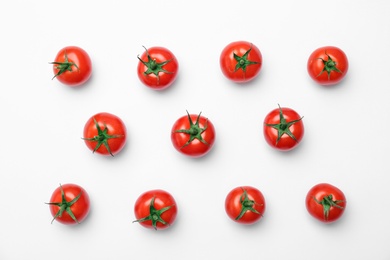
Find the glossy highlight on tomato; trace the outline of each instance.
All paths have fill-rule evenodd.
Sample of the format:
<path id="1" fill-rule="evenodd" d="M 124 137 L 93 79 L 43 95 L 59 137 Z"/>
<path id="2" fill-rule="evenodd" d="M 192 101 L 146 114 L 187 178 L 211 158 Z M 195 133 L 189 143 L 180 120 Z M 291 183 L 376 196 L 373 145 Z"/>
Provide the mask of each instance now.
<path id="1" fill-rule="evenodd" d="M 297 112 L 290 108 L 284 107 L 280 107 L 275 109 L 268 113 L 264 120 L 263 127 L 263 131 L 266 142 L 272 147 L 278 150 L 284 151 L 288 151 L 293 149 L 300 143 L 303 138 L 304 134 L 304 124 L 303 126 L 302 117 Z"/>
<path id="2" fill-rule="evenodd" d="M 231 190 L 226 197 L 225 202 L 225 210 L 230 219 L 236 222 L 243 224 L 253 224 L 260 220 L 263 215 L 265 211 L 266 207 L 265 199 L 261 191 L 254 187 L 250 186 L 240 186 L 242 187 L 237 187 Z"/>
<path id="3" fill-rule="evenodd" d="M 349 65 L 347 57 L 345 53 L 340 48 L 332 46 L 326 46 L 317 49 L 311 54 L 308 60 L 307 65 L 307 69 L 310 76 L 314 81 L 321 85 L 328 86 L 338 84 L 346 75 L 348 71 Z"/>
<path id="4" fill-rule="evenodd" d="M 239 83 L 243 83 L 248 82 L 254 79 L 259 73 L 261 69 L 262 65 L 262 55 L 260 51 L 257 46 L 252 43 L 245 41 L 237 41 L 229 44 L 223 49 L 220 55 L 220 67 L 225 77 L 234 82 Z"/>
<path id="5" fill-rule="evenodd" d="M 136 201 L 134 207 L 134 212 L 136 219 L 133 223 L 137 222 L 144 227 L 152 229 L 159 230 L 165 229 L 171 226 L 175 221 L 177 214 L 178 208 L 175 200 L 173 196 L 168 192 L 160 189 L 150 190 L 140 195 Z"/>
<path id="6" fill-rule="evenodd" d="M 162 90 L 167 88 L 173 84 L 177 77 L 179 68 L 179 63 L 175 56 L 171 51 L 166 48 L 162 47 L 152 47 L 148 49 L 145 48 L 145 52 L 137 59 L 139 60 L 137 70 L 137 74 L 141 82 L 146 86 L 152 89 L 157 90 Z"/>
<path id="7" fill-rule="evenodd" d="M 96 114 L 88 119 L 84 127 L 84 132 L 83 139 L 88 148 L 94 152 L 103 155 L 109 155 L 113 156 L 119 153 L 124 147 L 126 143 L 127 136 L 126 127 L 123 121 L 117 116 L 106 112 Z"/>
<path id="8" fill-rule="evenodd" d="M 78 224 L 85 220 L 90 210 L 90 201 L 89 196 L 85 189 L 78 185 L 74 184 L 65 184 L 59 186 L 52 194 L 49 204 L 50 206 L 50 211 L 53 217 L 52 223 L 55 220 L 63 224 L 67 225 L 71 225 Z"/>
<path id="9" fill-rule="evenodd" d="M 92 63 L 90 58 L 87 52 L 81 48 L 76 46 L 69 46 L 65 47 L 58 52 L 53 62 L 49 63 L 53 65 L 53 69 L 54 75 L 53 79 L 55 78 L 59 81 L 64 84 L 72 87 L 79 86 L 83 84 L 88 81 L 91 76 L 92 72 Z"/>
<path id="10" fill-rule="evenodd" d="M 308 191 L 305 201 L 307 210 L 310 215 L 322 222 L 327 223 L 331 223 L 339 219 L 343 214 L 345 210 L 347 201 L 345 196 L 343 192 L 338 188 L 330 184 L 326 183 L 321 183 L 314 186 Z"/>
<path id="11" fill-rule="evenodd" d="M 212 148 L 215 142 L 216 135 L 214 126 L 211 121 L 207 118 L 201 115 L 189 114 L 187 110 L 187 115 L 180 118 L 176 121 L 172 127 L 171 134 L 171 140 L 173 145 L 176 150 L 185 155 L 196 158 L 197 157 L 201 157 L 207 154 Z"/>

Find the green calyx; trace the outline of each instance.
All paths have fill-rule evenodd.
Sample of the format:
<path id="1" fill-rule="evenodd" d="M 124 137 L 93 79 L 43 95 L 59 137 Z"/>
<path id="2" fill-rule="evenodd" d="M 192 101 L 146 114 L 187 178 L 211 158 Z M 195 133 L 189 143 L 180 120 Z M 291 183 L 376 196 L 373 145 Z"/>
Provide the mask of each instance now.
<path id="1" fill-rule="evenodd" d="M 261 213 L 257 211 L 254 207 L 257 203 L 257 205 L 262 205 L 255 202 L 257 201 L 251 200 L 248 197 L 247 191 L 246 190 L 242 188 L 243 192 L 243 193 L 240 198 L 241 208 L 240 214 L 234 219 L 237 220 L 238 220 L 242 218 L 243 216 L 248 210 L 256 214 L 262 215 L 261 214 Z"/>
<path id="2" fill-rule="evenodd" d="M 241 56 L 241 57 L 234 53 L 233 52 L 234 58 L 237 62 L 234 72 L 239 71 L 237 70 L 242 69 L 245 73 L 246 71 L 247 66 L 255 64 L 259 64 L 259 62 L 252 61 L 248 60 L 248 56 L 250 52 L 252 49 L 252 44 L 250 48 L 250 49 L 247 50 L 243 56 Z"/>
<path id="3" fill-rule="evenodd" d="M 182 148 L 190 144 L 193 140 L 198 139 L 198 140 L 206 145 L 210 145 L 203 139 L 202 134 L 203 132 L 207 130 L 207 120 L 206 120 L 204 129 L 199 126 L 199 122 L 201 114 L 200 112 L 195 123 L 194 124 L 188 112 L 187 110 L 188 119 L 190 124 L 190 128 L 188 129 L 181 129 L 174 131 L 177 133 L 184 133 L 189 135 L 189 139 L 182 147 Z"/>
<path id="4" fill-rule="evenodd" d="M 73 71 L 73 66 L 74 66 L 79 70 L 78 66 L 73 62 L 69 62 L 68 57 L 66 52 L 66 50 L 64 55 L 65 57 L 65 61 L 63 62 L 52 62 L 49 64 L 53 64 L 57 66 L 55 68 L 59 70 L 57 74 L 53 76 L 52 80 L 53 79 L 58 76 L 62 74 L 67 71 Z"/>
<path id="5" fill-rule="evenodd" d="M 110 154 L 112 156 L 114 156 L 111 151 L 110 147 L 108 143 L 108 140 L 114 138 L 120 138 L 124 136 L 122 135 L 109 135 L 107 126 L 104 123 L 104 129 L 101 129 L 101 128 L 95 118 L 93 118 L 95 125 L 97 129 L 98 133 L 97 135 L 91 138 L 83 138 L 83 140 L 94 142 L 97 142 L 97 144 L 94 149 L 93 152 L 94 152 L 99 149 L 101 145 L 104 145 L 107 150 Z"/>
<path id="6" fill-rule="evenodd" d="M 171 205 L 163 208 L 159 210 L 157 210 L 154 206 L 155 197 L 153 197 L 150 204 L 150 214 L 147 216 L 143 218 L 133 221 L 133 223 L 135 222 L 139 222 L 152 221 L 152 225 L 155 230 L 157 230 L 157 224 L 158 222 L 163 224 L 164 225 L 170 225 L 163 219 L 162 219 L 161 215 L 175 205 Z"/>
<path id="7" fill-rule="evenodd" d="M 291 137 L 291 138 L 297 142 L 297 140 L 296 138 L 290 130 L 289 128 L 294 124 L 302 120 L 303 117 L 299 118 L 299 119 L 288 122 L 285 119 L 281 108 L 279 104 L 279 111 L 280 123 L 278 124 L 264 124 L 267 126 L 272 127 L 278 131 L 278 136 L 276 142 L 277 145 L 283 135 L 286 134 Z"/>
<path id="8" fill-rule="evenodd" d="M 336 207 L 340 209 L 345 209 L 341 206 L 337 204 L 339 204 L 345 201 L 341 200 L 333 200 L 333 196 L 331 194 L 326 196 L 320 201 L 319 201 L 314 197 L 313 197 L 315 201 L 319 204 L 323 206 L 324 219 L 327 220 L 328 220 L 330 210 L 332 207 Z"/>
<path id="9" fill-rule="evenodd" d="M 328 80 L 330 79 L 330 75 L 332 71 L 339 72 L 337 73 L 341 73 L 343 72 L 339 70 L 336 65 L 337 65 L 335 61 L 333 61 L 331 57 L 325 52 L 328 58 L 328 60 L 325 60 L 321 58 L 317 58 L 319 59 L 323 62 L 324 66 L 324 67 L 317 77 L 319 77 L 322 73 L 326 72 L 328 76 Z"/>
<path id="10" fill-rule="evenodd" d="M 51 205 L 55 205 L 59 207 L 60 208 L 54 217 L 51 223 L 53 223 L 53 222 L 56 218 L 61 217 L 64 212 L 67 212 L 72 219 L 77 223 L 80 224 L 80 223 L 77 219 L 73 213 L 71 209 L 71 206 L 78 201 L 82 194 L 82 192 L 81 192 L 71 201 L 70 202 L 66 201 L 65 195 L 61 185 L 60 186 L 61 194 L 62 198 L 61 202 L 53 202 L 47 203 L 45 204 Z"/>
<path id="11" fill-rule="evenodd" d="M 143 73 L 146 75 L 153 74 L 157 77 L 158 85 L 159 83 L 159 74 L 160 72 L 162 73 L 171 74 L 174 72 L 170 72 L 164 69 L 163 70 L 163 66 L 170 62 L 171 62 L 171 60 L 167 60 L 160 63 L 157 62 L 156 59 L 152 59 L 147 49 L 143 46 L 146 52 L 148 60 L 147 61 L 143 61 L 138 55 L 137 57 L 141 63 L 143 63 L 147 68 L 147 70 Z"/>

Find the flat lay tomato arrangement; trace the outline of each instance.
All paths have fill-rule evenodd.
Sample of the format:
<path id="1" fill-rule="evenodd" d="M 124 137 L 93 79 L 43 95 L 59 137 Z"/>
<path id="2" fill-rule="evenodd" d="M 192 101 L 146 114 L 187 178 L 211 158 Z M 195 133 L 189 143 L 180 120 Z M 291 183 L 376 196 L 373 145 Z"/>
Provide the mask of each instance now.
<path id="1" fill-rule="evenodd" d="M 197 158 L 205 156 L 211 151 L 215 144 L 217 132 L 223 129 L 217 129 L 209 118 L 203 115 L 201 110 L 194 114 L 187 112 L 174 122 L 170 132 L 173 148 L 183 155 L 198 160 Z M 302 143 L 305 131 L 304 118 L 292 108 L 276 104 L 264 118 L 261 126 L 266 144 L 280 152 L 287 153 Z M 99 112 L 89 118 L 85 124 L 82 139 L 89 150 L 97 154 L 113 157 L 124 149 L 127 138 L 127 129 L 124 121 L 116 115 L 105 112 Z M 179 63 L 172 51 L 164 47 L 144 48 L 144 52 L 136 57 L 137 69 L 134 73 L 143 85 L 157 91 L 164 90 L 174 83 L 179 72 Z M 245 41 L 238 41 L 227 44 L 221 51 L 219 63 L 222 74 L 229 80 L 241 85 L 255 79 L 260 72 L 263 61 L 261 51 L 255 44 Z M 134 218 L 133 222 L 150 229 L 159 230 L 165 229 L 173 225 L 178 214 L 178 206 L 173 196 L 167 191 L 159 189 L 145 191 L 134 201 Z M 48 203 L 53 221 L 71 225 L 81 223 L 88 215 L 90 208 L 90 199 L 85 189 L 75 184 L 59 184 Z M 226 216 L 236 223 L 248 225 L 258 222 L 266 212 L 266 201 L 262 192 L 254 186 L 245 185 L 236 187 L 226 194 L 225 205 Z M 348 60 L 346 55 L 340 48 L 333 46 L 327 46 L 316 49 L 307 60 L 307 72 L 310 78 L 320 85 L 328 86 L 337 84 L 346 76 L 348 69 Z M 301 198 L 309 214 L 322 223 L 332 223 L 342 216 L 346 208 L 346 197 L 340 189 L 328 183 L 319 183 L 308 190 L 306 199 Z M 59 51 L 52 64 L 54 74 L 53 78 L 70 87 L 80 86 L 86 83 L 92 74 L 92 63 L 87 52 L 77 46 L 68 46 Z"/>

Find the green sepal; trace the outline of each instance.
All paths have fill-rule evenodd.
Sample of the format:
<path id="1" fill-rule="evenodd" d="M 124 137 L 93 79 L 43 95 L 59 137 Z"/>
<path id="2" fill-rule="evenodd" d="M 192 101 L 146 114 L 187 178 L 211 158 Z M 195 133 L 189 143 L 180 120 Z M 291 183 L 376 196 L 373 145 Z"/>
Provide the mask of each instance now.
<path id="1" fill-rule="evenodd" d="M 143 218 L 133 221 L 133 223 L 136 222 L 144 222 L 150 220 L 152 221 L 152 225 L 155 230 L 157 230 L 157 223 L 159 222 L 163 224 L 164 225 L 169 225 L 161 216 L 164 212 L 168 210 L 175 205 L 171 205 L 163 208 L 159 210 L 157 210 L 154 206 L 155 197 L 153 197 L 151 201 L 149 211 L 151 213 L 147 216 Z"/>
<path id="2" fill-rule="evenodd" d="M 122 135 L 109 135 L 108 133 L 108 129 L 105 123 L 104 124 L 104 129 L 101 129 L 98 123 L 95 118 L 93 118 L 95 125 L 97 129 L 98 133 L 97 135 L 91 138 L 81 138 L 84 140 L 88 141 L 92 141 L 97 142 L 97 144 L 94 149 L 93 152 L 93 153 L 100 148 L 101 145 L 104 145 L 111 156 L 114 156 L 111 151 L 110 147 L 108 143 L 108 140 L 114 138 L 120 138 L 124 136 Z"/>
<path id="3" fill-rule="evenodd" d="M 258 204 L 256 201 L 248 199 L 248 195 L 246 190 L 242 188 L 243 192 L 243 193 L 240 198 L 241 208 L 240 214 L 234 219 L 237 220 L 241 219 L 248 210 L 256 214 L 262 215 L 261 214 L 261 213 L 257 211 L 254 207 L 257 203 L 257 205 L 261 205 L 262 204 Z"/>
<path id="4" fill-rule="evenodd" d="M 279 113 L 280 123 L 276 124 L 264 124 L 267 126 L 272 127 L 278 131 L 278 136 L 276 141 L 276 145 L 277 145 L 283 135 L 286 134 L 290 137 L 297 142 L 297 140 L 296 138 L 290 130 L 289 128 L 294 124 L 302 120 L 303 118 L 304 117 L 299 118 L 299 119 L 288 122 L 286 120 L 284 117 L 282 110 L 279 104 L 278 103 L 279 109 Z"/>
<path id="5" fill-rule="evenodd" d="M 248 60 L 248 56 L 250 52 L 252 49 L 252 43 L 250 48 L 245 52 L 243 56 L 241 56 L 241 57 L 234 53 L 233 54 L 234 58 L 237 62 L 234 72 L 235 72 L 240 69 L 242 69 L 245 73 L 246 71 L 247 66 L 255 64 L 259 64 L 259 62 L 252 61 Z"/>
<path id="6" fill-rule="evenodd" d="M 52 64 L 57 65 L 56 68 L 57 69 L 59 70 L 56 75 L 54 75 L 52 79 L 53 79 L 58 76 L 66 72 L 67 71 L 73 71 L 72 67 L 75 66 L 79 72 L 79 69 L 77 65 L 73 62 L 69 62 L 68 57 L 66 52 L 66 50 L 64 54 L 65 57 L 65 61 L 63 62 L 51 62 L 48 64 Z"/>
<path id="7" fill-rule="evenodd" d="M 69 215 L 75 222 L 79 224 L 80 223 L 75 216 L 71 209 L 71 206 L 78 201 L 82 194 L 82 192 L 81 192 L 71 201 L 70 202 L 66 201 L 65 195 L 62 187 L 60 183 L 61 198 L 62 196 L 61 202 L 55 202 L 45 203 L 49 205 L 54 205 L 59 207 L 60 208 L 55 215 L 52 220 L 51 223 L 57 218 L 62 216 L 62 214 L 66 211 Z"/>
<path id="8" fill-rule="evenodd" d="M 199 122 L 201 114 L 201 111 L 199 114 L 197 118 L 195 124 L 192 120 L 190 115 L 187 110 L 187 113 L 190 126 L 190 128 L 188 129 L 181 129 L 174 131 L 177 133 L 184 133 L 189 135 L 189 140 L 180 148 L 182 148 L 190 144 L 194 139 L 198 139 L 198 140 L 206 145 L 210 145 L 203 139 L 202 134 L 203 132 L 207 130 L 208 124 L 207 125 L 208 120 L 206 119 L 205 125 L 203 129 L 199 126 Z"/>
<path id="9" fill-rule="evenodd" d="M 330 75 L 332 71 L 339 72 L 337 73 L 341 73 L 343 72 L 339 70 L 336 65 L 338 64 L 325 52 L 328 58 L 328 60 L 325 60 L 321 58 L 317 58 L 319 59 L 323 62 L 324 66 L 324 67 L 317 77 L 319 77 L 322 73 L 326 72 L 328 76 L 328 80 L 330 80 Z"/>
<path id="10" fill-rule="evenodd" d="M 327 221 L 329 216 L 330 209 L 333 207 L 336 207 L 340 209 L 345 209 L 341 206 L 337 204 L 339 204 L 344 202 L 344 200 L 333 200 L 333 196 L 331 193 L 330 195 L 324 196 L 322 200 L 320 201 L 318 201 L 314 196 L 313 198 L 317 203 L 322 205 L 323 207 L 323 215 L 325 220 Z"/>
<path id="11" fill-rule="evenodd" d="M 160 63 L 157 62 L 156 59 L 152 59 L 147 49 L 143 46 L 147 55 L 147 61 L 143 61 L 138 55 L 137 57 L 141 63 L 145 65 L 147 68 L 147 69 L 144 73 L 145 75 L 154 74 L 157 78 L 157 84 L 159 84 L 159 79 L 160 81 L 159 74 L 160 72 L 168 74 L 173 74 L 173 72 L 169 72 L 162 67 L 173 60 L 167 60 Z"/>

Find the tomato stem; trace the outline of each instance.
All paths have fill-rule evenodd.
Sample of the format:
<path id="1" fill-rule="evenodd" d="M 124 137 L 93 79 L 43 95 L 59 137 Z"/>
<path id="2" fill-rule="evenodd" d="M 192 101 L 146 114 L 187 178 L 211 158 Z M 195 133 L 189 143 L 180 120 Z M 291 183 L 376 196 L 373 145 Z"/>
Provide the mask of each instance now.
<path id="1" fill-rule="evenodd" d="M 59 70 L 56 75 L 54 75 L 52 79 L 53 79 L 58 76 L 62 74 L 67 71 L 73 72 L 71 71 L 73 71 L 72 67 L 75 66 L 79 72 L 79 69 L 77 65 L 73 62 L 69 62 L 67 54 L 65 49 L 64 55 L 65 57 L 65 61 L 63 62 L 51 62 L 48 64 L 53 64 L 58 66 L 54 67 Z"/>
<path id="2" fill-rule="evenodd" d="M 327 54 L 325 50 L 325 54 L 327 55 L 328 59 L 329 60 L 325 60 L 322 58 L 317 58 L 319 59 L 323 62 L 324 66 L 322 70 L 317 76 L 318 77 L 324 72 L 326 72 L 328 75 L 328 80 L 330 80 L 330 75 L 332 71 L 334 71 L 338 73 L 342 73 L 343 72 L 339 70 L 336 65 L 337 65 L 335 61 L 334 62 L 330 55 Z"/>
<path id="3" fill-rule="evenodd" d="M 193 122 L 190 115 L 187 110 L 188 119 L 190 124 L 190 128 L 188 129 L 180 129 L 175 131 L 175 133 L 184 133 L 189 135 L 189 140 L 180 148 L 182 148 L 190 144 L 193 140 L 198 139 L 198 140 L 206 145 L 210 145 L 203 139 L 202 134 L 203 132 L 207 130 L 208 125 L 207 124 L 207 118 L 206 120 L 204 128 L 202 128 L 199 126 L 199 122 L 201 114 L 201 111 L 197 117 L 196 121 L 194 124 Z"/>
<path id="4" fill-rule="evenodd" d="M 150 220 L 152 221 L 152 225 L 155 230 L 157 230 L 157 224 L 158 222 L 163 224 L 164 225 L 171 225 L 165 221 L 161 216 L 164 212 L 168 210 L 172 207 L 174 206 L 174 204 L 163 208 L 159 210 L 156 209 L 154 205 L 155 197 L 153 197 L 150 203 L 149 210 L 150 214 L 147 216 L 143 218 L 133 221 L 133 223 L 136 222 L 144 222 Z"/>
<path id="5" fill-rule="evenodd" d="M 339 204 L 345 201 L 341 200 L 333 200 L 333 196 L 331 193 L 330 195 L 324 196 L 321 201 L 318 201 L 314 196 L 313 198 L 317 203 L 322 205 L 323 206 L 323 210 L 324 218 L 327 222 L 328 219 L 330 210 L 332 207 L 336 207 L 340 209 L 345 209 L 341 206 L 337 204 Z"/>
<path id="6" fill-rule="evenodd" d="M 291 137 L 291 138 L 297 142 L 298 142 L 296 138 L 293 134 L 289 129 L 292 125 L 302 120 L 303 118 L 304 117 L 299 118 L 299 119 L 288 122 L 287 121 L 284 117 L 282 109 L 278 103 L 279 109 L 279 113 L 280 123 L 276 124 L 269 124 L 265 123 L 266 126 L 272 127 L 278 131 L 278 136 L 276 141 L 276 145 L 277 145 L 283 135 L 286 134 Z"/>
<path id="7" fill-rule="evenodd" d="M 157 65 L 158 67 L 156 60 L 157 59 L 153 59 L 150 64 L 150 69 L 154 71 L 155 69 L 156 71 Z"/>
<path id="8" fill-rule="evenodd" d="M 257 211 L 254 207 L 256 205 L 261 205 L 262 207 L 262 204 L 255 203 L 257 202 L 249 199 L 247 192 L 244 188 L 242 188 L 243 192 L 243 193 L 240 198 L 241 208 L 240 214 L 234 219 L 237 220 L 238 220 L 242 218 L 247 211 L 250 211 L 256 214 L 257 214 L 261 215 L 261 213 Z"/>
<path id="9" fill-rule="evenodd" d="M 60 187 L 62 200 L 61 202 L 53 202 L 47 203 L 45 204 L 51 205 L 55 205 L 59 207 L 60 208 L 55 215 L 52 220 L 51 223 L 53 223 L 53 222 L 56 218 L 61 217 L 64 212 L 67 212 L 72 219 L 77 223 L 80 224 L 80 223 L 75 216 L 72 211 L 71 208 L 72 205 L 77 202 L 77 200 L 81 197 L 82 193 L 81 191 L 73 200 L 69 202 L 66 200 L 64 192 L 62 187 L 60 183 Z"/>
<path id="10" fill-rule="evenodd" d="M 160 81 L 159 74 L 160 73 L 173 74 L 173 72 L 170 72 L 164 69 L 162 67 L 173 60 L 167 60 L 160 63 L 157 62 L 156 59 L 152 59 L 147 49 L 143 46 L 147 55 L 147 61 L 143 61 L 138 55 L 137 57 L 142 64 L 144 64 L 147 68 L 147 69 L 144 73 L 145 75 L 154 74 L 157 78 L 157 84 L 159 84 L 159 79 Z"/>
<path id="11" fill-rule="evenodd" d="M 252 49 L 252 45 L 251 43 L 251 47 L 245 52 L 243 56 L 241 56 L 241 57 L 234 53 L 233 54 L 234 58 L 237 62 L 234 72 L 239 71 L 237 70 L 242 69 L 245 75 L 246 70 L 249 65 L 257 64 L 261 64 L 258 62 L 248 60 L 248 56 L 250 52 Z"/>
<path id="12" fill-rule="evenodd" d="M 110 154 L 112 156 L 114 156 L 111 151 L 110 147 L 108 143 L 108 140 L 114 138 L 121 138 L 125 135 L 109 135 L 108 133 L 108 129 L 105 123 L 103 123 L 104 125 L 104 129 L 101 129 L 101 128 L 95 118 L 93 118 L 98 134 L 95 136 L 91 138 L 81 138 L 86 141 L 97 142 L 97 144 L 94 149 L 93 152 L 93 153 L 98 150 L 101 146 L 102 145 L 104 145 L 107 150 Z"/>

